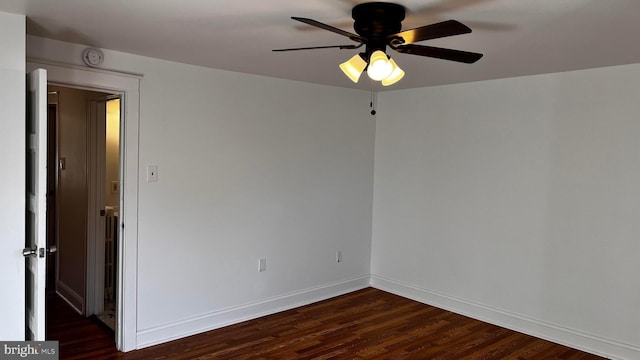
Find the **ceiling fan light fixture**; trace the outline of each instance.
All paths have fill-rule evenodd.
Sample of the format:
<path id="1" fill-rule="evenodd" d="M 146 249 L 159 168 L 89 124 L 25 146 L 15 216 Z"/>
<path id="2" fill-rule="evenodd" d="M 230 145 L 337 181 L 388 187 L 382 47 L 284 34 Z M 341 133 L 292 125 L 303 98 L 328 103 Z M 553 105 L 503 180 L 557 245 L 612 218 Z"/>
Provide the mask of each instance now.
<path id="1" fill-rule="evenodd" d="M 391 74 L 393 70 L 393 66 L 388 57 L 384 52 L 380 50 L 376 50 L 370 55 L 369 65 L 367 69 L 367 73 L 370 78 L 375 81 L 379 81 L 386 78 Z"/>
<path id="2" fill-rule="evenodd" d="M 389 86 L 394 84 L 400 80 L 405 76 L 405 72 L 398 66 L 397 65 L 393 59 L 389 59 L 389 61 L 392 65 L 393 69 L 390 75 L 386 78 L 381 81 L 382 85 L 385 86 Z"/>
<path id="3" fill-rule="evenodd" d="M 345 62 L 339 65 L 340 68 L 347 77 L 355 83 L 359 82 L 359 78 L 366 67 L 367 63 L 358 53 L 351 58 Z"/>
<path id="4" fill-rule="evenodd" d="M 402 31 L 402 22 L 405 18 L 407 8 L 398 4 L 376 1 L 362 3 L 358 2 L 352 9 L 354 33 L 309 18 L 299 17 L 292 17 L 292 19 L 348 38 L 357 43 L 348 45 L 337 45 L 302 47 L 281 49 L 276 49 L 272 51 L 291 51 L 332 48 L 347 49 L 355 49 L 365 46 L 365 51 L 340 65 L 341 70 L 356 84 L 363 72 L 367 71 L 368 76 L 374 81 L 381 81 L 383 86 L 393 85 L 406 75 L 385 52 L 388 47 L 396 52 L 469 64 L 477 62 L 483 55 L 479 53 L 415 44 L 423 41 L 471 33 L 472 29 L 456 20 L 447 20 Z"/>

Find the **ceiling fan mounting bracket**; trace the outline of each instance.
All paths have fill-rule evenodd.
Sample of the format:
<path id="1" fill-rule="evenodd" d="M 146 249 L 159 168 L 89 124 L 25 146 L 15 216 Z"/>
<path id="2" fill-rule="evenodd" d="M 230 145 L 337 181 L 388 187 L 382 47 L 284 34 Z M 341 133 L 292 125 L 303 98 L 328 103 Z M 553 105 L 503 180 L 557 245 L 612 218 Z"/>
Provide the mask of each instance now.
<path id="1" fill-rule="evenodd" d="M 398 4 L 382 2 L 370 2 L 357 5 L 352 9 L 352 17 L 354 20 L 354 29 L 356 33 L 364 38 L 368 39 L 367 47 L 367 51 L 384 50 L 387 43 L 387 36 L 400 32 L 402 28 L 402 21 L 405 17 L 405 8 Z"/>

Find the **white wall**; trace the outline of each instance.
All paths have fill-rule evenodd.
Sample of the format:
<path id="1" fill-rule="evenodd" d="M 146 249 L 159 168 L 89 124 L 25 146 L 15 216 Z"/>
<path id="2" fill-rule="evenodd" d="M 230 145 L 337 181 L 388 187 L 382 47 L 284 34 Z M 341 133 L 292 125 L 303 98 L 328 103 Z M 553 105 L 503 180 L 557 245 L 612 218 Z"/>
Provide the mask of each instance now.
<path id="1" fill-rule="evenodd" d="M 613 357 L 640 358 L 640 240 L 640 64 L 574 72 L 391 92 L 380 94 L 377 120 L 372 265 L 374 286 L 566 344 Z"/>
<path id="2" fill-rule="evenodd" d="M 0 12 L 0 44 L 3 48 L 0 52 L 0 121 L 0 246 L 0 285 L 3 291 L 0 300 L 0 340 L 24 340 L 24 309 L 25 305 L 24 280 L 25 261 L 21 253 L 25 243 L 25 103 L 25 17 Z"/>
<path id="3" fill-rule="evenodd" d="M 138 347 L 368 286 L 369 279 L 375 121 L 368 113 L 368 92 L 350 90 L 221 71 L 109 51 L 105 51 L 105 68 L 142 73 L 140 96 L 140 137 L 138 265 Z M 32 37 L 28 37 L 28 56 L 78 64 L 83 46 Z M 159 166 L 159 181 L 154 183 L 145 182 L 147 165 Z M 267 272 L 257 272 L 258 258 L 267 258 Z M 343 251 L 343 263 L 335 263 L 335 251 Z"/>

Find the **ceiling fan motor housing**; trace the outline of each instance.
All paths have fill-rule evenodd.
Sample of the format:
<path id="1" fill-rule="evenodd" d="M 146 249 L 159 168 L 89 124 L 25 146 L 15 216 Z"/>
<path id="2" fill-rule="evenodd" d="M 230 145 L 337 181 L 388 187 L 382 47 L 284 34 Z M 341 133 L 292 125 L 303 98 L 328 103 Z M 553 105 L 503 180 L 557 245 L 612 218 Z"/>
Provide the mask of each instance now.
<path id="1" fill-rule="evenodd" d="M 402 28 L 401 22 L 405 17 L 405 8 L 397 4 L 382 2 L 370 2 L 357 5 L 352 9 L 352 17 L 354 20 L 354 29 L 357 34 L 368 39 L 366 53 L 370 54 L 376 50 L 381 50 L 384 52 L 388 41 L 387 36 L 400 32 Z"/>

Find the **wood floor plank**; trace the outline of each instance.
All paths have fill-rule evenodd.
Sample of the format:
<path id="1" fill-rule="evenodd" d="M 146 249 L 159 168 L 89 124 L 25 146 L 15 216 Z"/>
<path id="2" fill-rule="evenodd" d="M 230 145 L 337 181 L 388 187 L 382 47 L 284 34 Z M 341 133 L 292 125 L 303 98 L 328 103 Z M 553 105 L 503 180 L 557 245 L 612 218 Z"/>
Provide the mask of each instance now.
<path id="1" fill-rule="evenodd" d="M 49 339 L 60 341 L 61 359 L 81 360 L 86 359 L 123 360 L 218 360 L 272 359 L 283 360 L 357 359 L 394 359 L 489 360 L 493 359 L 538 360 L 558 359 L 567 360 L 594 360 L 603 358 L 446 311 L 372 288 L 362 290 L 306 306 L 215 330 L 129 353 L 116 352 L 113 338 L 93 321 L 77 314 L 63 301 L 55 295 L 48 296 L 47 333 Z"/>

